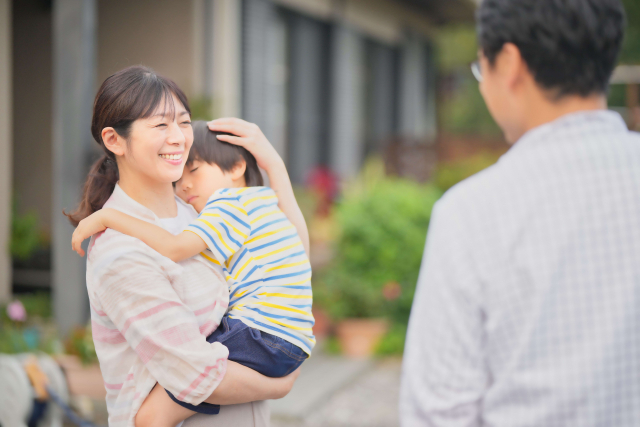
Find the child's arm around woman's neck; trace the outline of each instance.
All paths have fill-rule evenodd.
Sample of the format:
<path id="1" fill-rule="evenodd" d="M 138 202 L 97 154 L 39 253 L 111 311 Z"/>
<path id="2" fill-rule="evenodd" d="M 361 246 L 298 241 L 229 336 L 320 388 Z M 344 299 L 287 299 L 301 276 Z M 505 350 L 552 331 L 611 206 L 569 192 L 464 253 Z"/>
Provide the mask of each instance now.
<path id="1" fill-rule="evenodd" d="M 100 231 L 109 228 L 138 239 L 159 253 L 175 262 L 182 261 L 199 253 L 206 249 L 206 244 L 200 237 L 190 231 L 184 231 L 178 235 L 174 235 L 161 227 L 126 214 L 117 210 L 108 208 L 98 211 L 81 221 L 73 235 L 72 244 L 73 248 L 81 254 L 80 244 L 83 240 Z"/>

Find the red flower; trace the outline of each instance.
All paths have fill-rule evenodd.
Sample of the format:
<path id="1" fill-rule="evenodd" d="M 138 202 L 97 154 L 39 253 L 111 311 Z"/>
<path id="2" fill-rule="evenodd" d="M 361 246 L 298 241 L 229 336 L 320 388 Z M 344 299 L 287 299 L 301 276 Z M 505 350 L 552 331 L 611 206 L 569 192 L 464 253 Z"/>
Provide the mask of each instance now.
<path id="1" fill-rule="evenodd" d="M 391 301 L 398 299 L 401 295 L 402 291 L 400 284 L 396 282 L 387 282 L 383 287 L 382 291 L 383 295 L 386 300 Z"/>

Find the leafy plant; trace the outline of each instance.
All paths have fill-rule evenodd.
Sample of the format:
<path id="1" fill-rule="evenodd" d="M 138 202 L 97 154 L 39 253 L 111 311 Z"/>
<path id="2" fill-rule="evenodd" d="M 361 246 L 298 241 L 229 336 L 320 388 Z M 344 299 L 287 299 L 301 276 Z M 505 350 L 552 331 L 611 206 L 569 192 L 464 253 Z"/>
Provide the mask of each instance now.
<path id="1" fill-rule="evenodd" d="M 404 350 L 407 330 L 407 324 L 394 323 L 389 331 L 382 339 L 375 350 L 375 354 L 381 356 L 387 356 L 402 355 Z"/>
<path id="2" fill-rule="evenodd" d="M 85 327 L 76 327 L 71 333 L 65 344 L 66 353 L 73 355 L 78 356 L 83 364 L 87 365 L 97 362 L 97 356 L 92 336 L 92 330 L 90 324 Z"/>
<path id="3" fill-rule="evenodd" d="M 20 353 L 30 351 L 42 351 L 48 353 L 57 353 L 60 349 L 60 344 L 56 334 L 55 326 L 52 322 L 50 304 L 51 306 L 50 296 L 44 292 L 39 294 L 22 295 L 10 304 L 0 306 L 0 353 Z M 23 318 L 17 315 L 13 309 L 17 303 L 22 306 L 27 315 Z"/>
<path id="4" fill-rule="evenodd" d="M 376 172 L 380 167 L 376 161 L 373 166 L 365 167 L 360 178 L 347 189 L 343 198 L 335 208 L 335 219 L 340 230 L 336 250 L 336 257 L 329 267 L 318 273 L 314 285 L 314 298 L 335 320 L 350 317 L 373 317 L 386 316 L 405 324 L 409 315 L 420 266 L 428 225 L 433 205 L 441 195 L 440 190 L 431 185 L 422 185 L 408 180 L 385 177 Z"/>
<path id="5" fill-rule="evenodd" d="M 455 134 L 476 135 L 487 135 L 492 136 L 501 134 L 501 130 L 491 116 L 479 91 L 478 84 L 472 76 L 470 71 L 465 67 L 463 71 L 458 71 L 456 75 L 458 83 L 456 88 L 449 98 L 443 100 L 441 107 L 441 121 L 442 129 L 449 133 Z"/>
<path id="6" fill-rule="evenodd" d="M 38 222 L 38 218 L 34 211 L 23 214 L 18 214 L 16 201 L 14 200 L 12 214 L 12 224 L 10 244 L 10 252 L 12 257 L 17 259 L 24 260 L 28 258 L 39 248 L 41 243 L 40 230 Z"/>
<path id="7" fill-rule="evenodd" d="M 456 25 L 454 26 L 444 26 L 437 32 L 434 40 L 439 68 L 441 72 L 450 72 L 462 67 L 468 67 L 469 63 L 477 58 L 478 47 L 476 33 L 474 26 L 470 25 Z"/>
<path id="8" fill-rule="evenodd" d="M 441 163 L 437 166 L 434 181 L 435 185 L 444 192 L 459 182 L 469 177 L 494 164 L 498 159 L 499 155 L 489 152 L 483 152 L 474 156 L 452 162 Z"/>
<path id="9" fill-rule="evenodd" d="M 625 37 L 621 51 L 620 58 L 620 63 L 633 64 L 640 64 L 640 3 L 635 0 L 622 0 L 626 11 L 627 19 L 627 25 Z"/>
<path id="10" fill-rule="evenodd" d="M 317 193 L 310 189 L 300 186 L 294 186 L 294 192 L 296 200 L 305 219 L 308 223 L 314 218 L 319 202 L 319 197 Z"/>

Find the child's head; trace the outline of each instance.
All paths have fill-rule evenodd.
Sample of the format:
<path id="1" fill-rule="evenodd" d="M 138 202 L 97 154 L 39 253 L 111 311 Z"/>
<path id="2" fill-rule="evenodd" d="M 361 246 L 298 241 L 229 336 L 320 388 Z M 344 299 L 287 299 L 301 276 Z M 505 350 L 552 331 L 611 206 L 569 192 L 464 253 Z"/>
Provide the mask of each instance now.
<path id="1" fill-rule="evenodd" d="M 176 184 L 175 189 L 178 196 L 191 205 L 199 212 L 203 209 L 209 197 L 216 191 L 223 188 L 237 188 L 249 186 L 263 186 L 263 179 L 254 156 L 244 148 L 218 140 L 217 136 L 225 133 L 209 131 L 205 121 L 192 121 L 194 140 L 181 178 Z"/>

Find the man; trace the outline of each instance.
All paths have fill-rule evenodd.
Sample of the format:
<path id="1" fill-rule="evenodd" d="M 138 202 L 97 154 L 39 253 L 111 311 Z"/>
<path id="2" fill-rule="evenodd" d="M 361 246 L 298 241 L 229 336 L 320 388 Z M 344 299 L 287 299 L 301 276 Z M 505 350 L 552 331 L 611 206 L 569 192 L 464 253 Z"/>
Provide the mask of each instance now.
<path id="1" fill-rule="evenodd" d="M 400 405 L 403 426 L 640 426 L 640 135 L 629 132 L 619 114 L 606 110 L 606 92 L 623 37 L 624 9 L 618 0 L 482 0 L 477 15 L 479 62 L 474 68 L 487 106 L 513 147 L 495 165 L 452 188 L 434 208 L 407 338 Z"/>

